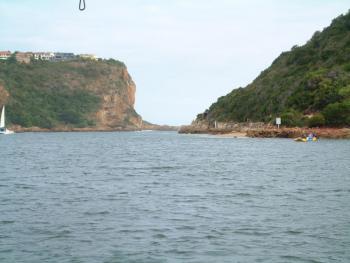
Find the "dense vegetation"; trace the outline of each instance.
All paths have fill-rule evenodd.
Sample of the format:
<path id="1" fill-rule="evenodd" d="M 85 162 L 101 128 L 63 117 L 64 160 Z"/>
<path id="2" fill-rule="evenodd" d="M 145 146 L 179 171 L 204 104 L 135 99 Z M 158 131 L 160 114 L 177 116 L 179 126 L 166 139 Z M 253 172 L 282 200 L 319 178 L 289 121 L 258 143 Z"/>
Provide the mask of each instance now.
<path id="1" fill-rule="evenodd" d="M 272 64 L 269 68 L 262 72 L 258 78 L 245 88 L 236 89 L 227 95 L 219 98 L 205 113 L 198 115 L 198 119 L 205 119 L 221 121 L 234 121 L 238 122 L 253 121 L 271 122 L 277 116 L 281 116 L 284 124 L 288 126 L 350 126 L 350 12 L 333 20 L 332 24 L 321 32 L 316 32 L 310 41 L 303 46 L 294 46 L 291 51 L 282 53 Z"/>
<path id="2" fill-rule="evenodd" d="M 0 85 L 4 87 L 10 95 L 7 102 L 7 122 L 11 124 L 21 125 L 23 127 L 30 127 L 35 126 L 43 128 L 50 128 L 62 125 L 66 125 L 74 127 L 83 127 L 95 125 L 92 114 L 96 112 L 100 105 L 100 98 L 94 90 L 87 87 L 100 76 L 107 74 L 110 66 L 119 67 L 125 67 L 122 63 L 114 60 L 102 61 L 86 61 L 80 60 L 65 62 L 55 62 L 33 61 L 29 64 L 23 64 L 17 63 L 14 56 L 8 60 L 0 62 Z"/>

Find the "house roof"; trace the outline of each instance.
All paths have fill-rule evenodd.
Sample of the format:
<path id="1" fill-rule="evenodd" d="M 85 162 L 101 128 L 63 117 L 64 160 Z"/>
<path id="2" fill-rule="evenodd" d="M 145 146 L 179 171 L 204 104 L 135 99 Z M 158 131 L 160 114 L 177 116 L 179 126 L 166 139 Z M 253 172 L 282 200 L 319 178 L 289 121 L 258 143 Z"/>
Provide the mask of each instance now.
<path id="1" fill-rule="evenodd" d="M 11 55 L 11 52 L 9 51 L 0 51 L 0 55 Z"/>

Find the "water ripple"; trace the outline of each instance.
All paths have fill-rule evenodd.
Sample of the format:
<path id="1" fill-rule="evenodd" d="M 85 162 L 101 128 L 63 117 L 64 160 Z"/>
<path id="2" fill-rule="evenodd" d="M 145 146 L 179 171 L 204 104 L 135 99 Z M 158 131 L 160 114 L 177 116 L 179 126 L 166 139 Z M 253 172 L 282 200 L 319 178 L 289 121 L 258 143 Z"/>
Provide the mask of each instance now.
<path id="1" fill-rule="evenodd" d="M 117 263 L 171 263 L 252 262 L 281 263 L 308 262 L 313 263 L 350 262 L 350 141 L 333 141 L 323 140 L 316 144 L 299 145 L 290 140 L 276 139 L 231 139 L 212 136 L 187 136 L 164 132 L 136 133 L 29 133 L 0 138 L 0 165 L 2 170 L 0 188 L 0 262 L 38 262 Z"/>

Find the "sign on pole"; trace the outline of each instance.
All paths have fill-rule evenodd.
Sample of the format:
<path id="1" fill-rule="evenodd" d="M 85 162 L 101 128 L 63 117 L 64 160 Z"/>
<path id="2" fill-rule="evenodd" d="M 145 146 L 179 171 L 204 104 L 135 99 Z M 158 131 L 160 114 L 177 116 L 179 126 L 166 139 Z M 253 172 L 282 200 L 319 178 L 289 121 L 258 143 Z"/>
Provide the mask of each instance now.
<path id="1" fill-rule="evenodd" d="M 278 127 L 279 130 L 281 123 L 281 118 L 279 117 L 277 118 L 276 119 L 276 124 Z"/>

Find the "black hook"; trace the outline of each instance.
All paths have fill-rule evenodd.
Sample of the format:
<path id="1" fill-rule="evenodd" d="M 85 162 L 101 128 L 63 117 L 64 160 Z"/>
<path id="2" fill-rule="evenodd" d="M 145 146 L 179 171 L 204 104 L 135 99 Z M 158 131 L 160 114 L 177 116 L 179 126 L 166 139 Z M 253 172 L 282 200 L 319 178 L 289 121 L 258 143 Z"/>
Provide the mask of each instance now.
<path id="1" fill-rule="evenodd" d="M 86 9 L 86 5 L 85 0 L 80 0 L 79 5 L 79 9 L 80 11 L 84 11 Z"/>

